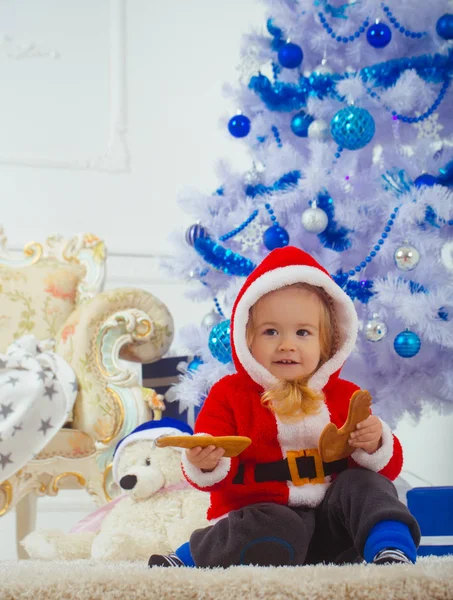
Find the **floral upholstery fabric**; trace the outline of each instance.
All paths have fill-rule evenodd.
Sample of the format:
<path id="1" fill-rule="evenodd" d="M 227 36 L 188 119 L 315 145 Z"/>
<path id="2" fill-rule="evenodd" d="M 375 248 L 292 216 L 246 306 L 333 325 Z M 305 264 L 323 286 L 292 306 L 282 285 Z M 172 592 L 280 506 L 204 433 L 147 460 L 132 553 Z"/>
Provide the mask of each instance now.
<path id="1" fill-rule="evenodd" d="M 48 459 L 56 456 L 60 457 L 75 458 L 80 458 L 92 455 L 95 451 L 94 443 L 92 438 L 84 432 L 67 428 L 62 428 L 49 443 L 36 457 L 37 460 Z"/>
<path id="2" fill-rule="evenodd" d="M 0 352 L 5 352 L 10 343 L 27 334 L 31 334 L 42 340 L 49 338 L 54 338 L 69 316 L 73 312 L 77 299 L 77 288 L 85 273 L 85 268 L 77 264 L 63 264 L 54 259 L 44 259 L 32 265 L 20 268 L 16 268 L 0 265 Z"/>

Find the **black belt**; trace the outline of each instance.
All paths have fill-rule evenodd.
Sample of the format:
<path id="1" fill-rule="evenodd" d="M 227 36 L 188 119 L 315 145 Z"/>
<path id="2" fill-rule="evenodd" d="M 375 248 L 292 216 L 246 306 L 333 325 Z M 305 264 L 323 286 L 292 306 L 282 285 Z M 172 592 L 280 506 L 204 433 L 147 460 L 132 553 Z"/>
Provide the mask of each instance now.
<path id="1" fill-rule="evenodd" d="M 335 473 L 339 473 L 348 468 L 348 459 L 346 458 L 330 462 L 322 462 L 317 451 L 306 450 L 299 452 L 287 452 L 287 458 L 273 462 L 256 464 L 252 467 L 255 483 L 275 481 L 291 481 L 296 485 L 303 485 L 306 483 L 319 483 L 324 482 L 324 477 Z M 232 482 L 234 484 L 243 484 L 246 465 L 244 462 L 239 465 L 238 471 Z"/>

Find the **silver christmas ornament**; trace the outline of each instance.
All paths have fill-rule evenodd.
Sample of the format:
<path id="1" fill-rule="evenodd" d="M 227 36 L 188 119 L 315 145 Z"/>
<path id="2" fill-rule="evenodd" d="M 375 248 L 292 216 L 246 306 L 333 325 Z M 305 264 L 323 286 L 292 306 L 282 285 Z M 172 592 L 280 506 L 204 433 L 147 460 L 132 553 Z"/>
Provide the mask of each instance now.
<path id="1" fill-rule="evenodd" d="M 321 62 L 321 64 L 317 66 L 314 70 L 315 75 L 316 74 L 322 74 L 324 75 L 331 74 L 334 72 L 329 67 L 327 64 L 327 60 L 324 58 Z"/>
<path id="2" fill-rule="evenodd" d="M 329 125 L 325 120 L 321 119 L 317 119 L 311 123 L 308 128 L 308 137 L 311 139 L 316 139 L 322 141 L 327 140 L 330 134 L 329 131 Z"/>
<path id="3" fill-rule="evenodd" d="M 305 210 L 302 215 L 301 220 L 304 227 L 307 232 L 318 234 L 323 232 L 327 228 L 328 222 L 328 217 L 324 210 L 317 207 L 312 207 Z"/>
<path id="4" fill-rule="evenodd" d="M 262 164 L 258 161 L 253 161 L 252 168 L 245 174 L 244 179 L 245 184 L 254 185 L 261 181 L 261 175 L 264 169 Z"/>
<path id="5" fill-rule="evenodd" d="M 420 260 L 420 255 L 417 249 L 406 243 L 395 251 L 394 258 L 396 265 L 400 270 L 405 271 L 410 271 L 416 268 Z"/>
<path id="6" fill-rule="evenodd" d="M 244 176 L 244 183 L 247 185 L 255 185 L 259 183 L 260 181 L 260 177 L 259 173 L 255 170 L 251 170 L 251 171 L 246 172 Z"/>
<path id="7" fill-rule="evenodd" d="M 211 311 L 211 312 L 205 315 L 202 321 L 202 326 L 206 328 L 206 329 L 210 329 L 224 319 L 224 318 L 220 316 L 220 314 L 214 311 Z"/>
<path id="8" fill-rule="evenodd" d="M 447 242 L 442 246 L 441 253 L 441 258 L 444 265 L 447 269 L 453 271 L 453 240 Z"/>
<path id="9" fill-rule="evenodd" d="M 367 340 L 373 342 L 377 342 L 383 339 L 387 333 L 388 330 L 386 324 L 377 317 L 373 317 L 365 323 L 364 328 L 364 333 Z"/>

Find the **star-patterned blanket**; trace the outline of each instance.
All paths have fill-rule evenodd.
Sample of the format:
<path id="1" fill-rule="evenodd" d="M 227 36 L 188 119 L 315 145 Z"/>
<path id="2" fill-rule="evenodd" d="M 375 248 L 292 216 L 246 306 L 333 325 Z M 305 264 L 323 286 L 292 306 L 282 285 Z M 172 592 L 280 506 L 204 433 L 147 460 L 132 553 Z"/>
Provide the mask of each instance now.
<path id="1" fill-rule="evenodd" d="M 51 350 L 52 342 L 41 342 L 33 336 L 27 335 L 10 345 L 6 354 L 0 354 L 0 484 L 24 466 L 42 450 L 66 422 L 76 399 L 78 387 L 74 372 L 67 362 Z"/>

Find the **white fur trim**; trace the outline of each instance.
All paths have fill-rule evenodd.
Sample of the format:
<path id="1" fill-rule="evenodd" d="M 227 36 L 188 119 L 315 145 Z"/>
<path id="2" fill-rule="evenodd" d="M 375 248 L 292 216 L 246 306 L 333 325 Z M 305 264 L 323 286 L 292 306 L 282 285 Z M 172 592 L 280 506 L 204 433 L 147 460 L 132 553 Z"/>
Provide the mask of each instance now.
<path id="1" fill-rule="evenodd" d="M 324 401 L 318 414 L 307 416 L 302 420 L 295 423 L 284 423 L 277 418 L 278 440 L 284 457 L 288 451 L 313 448 L 317 448 L 320 435 L 325 426 L 330 422 L 330 417 L 328 409 Z M 292 482 L 288 482 L 289 496 L 288 504 L 291 506 L 304 506 L 315 507 L 319 505 L 324 497 L 331 480 L 330 476 L 325 476 L 324 483 L 318 484 L 307 484 L 300 486 L 295 486 Z"/>
<path id="2" fill-rule="evenodd" d="M 322 501 L 330 484 L 330 476 L 326 478 L 325 483 L 317 484 L 307 484 L 300 486 L 296 486 L 291 482 L 289 482 L 289 493 L 288 506 L 302 506 L 314 508 L 319 505 Z"/>
<path id="3" fill-rule="evenodd" d="M 383 469 L 389 462 L 393 454 L 394 441 L 393 434 L 388 424 L 381 420 L 383 428 L 382 439 L 382 446 L 377 451 L 372 454 L 368 454 L 365 450 L 358 448 L 351 455 L 355 462 L 361 466 L 377 472 Z"/>
<path id="4" fill-rule="evenodd" d="M 182 454 L 182 466 L 185 473 L 191 481 L 200 487 L 209 487 L 223 480 L 227 475 L 231 467 L 231 458 L 223 457 L 221 458 L 219 463 L 213 471 L 205 473 L 200 469 L 196 467 L 189 462 L 185 453 Z M 193 435 L 198 436 L 210 435 L 212 434 L 202 433 L 199 432 Z"/>
<path id="5" fill-rule="evenodd" d="M 293 265 L 275 269 L 265 273 L 252 283 L 244 293 L 237 305 L 234 322 L 233 341 L 238 359 L 251 378 L 262 387 L 267 388 L 275 384 L 277 380 L 272 374 L 255 360 L 248 349 L 245 332 L 249 314 L 249 310 L 261 297 L 267 293 L 295 283 L 303 282 L 323 288 L 333 300 L 338 322 L 340 347 L 332 358 L 323 365 L 314 375 L 308 383 L 312 388 L 321 390 L 327 383 L 331 375 L 341 368 L 355 346 L 358 328 L 358 318 L 352 301 L 342 289 L 326 274 L 318 268 L 301 265 Z"/>
<path id="6" fill-rule="evenodd" d="M 320 412 L 317 414 L 310 415 L 299 421 L 292 423 L 283 423 L 280 419 L 276 418 L 278 431 L 277 438 L 284 457 L 289 450 L 297 450 L 313 448 L 317 448 L 320 435 L 325 426 L 330 422 L 330 416 L 326 404 L 322 402 L 320 408 Z"/>
<path id="7" fill-rule="evenodd" d="M 121 455 L 127 446 L 134 442 L 142 440 L 153 441 L 160 437 L 164 436 L 185 435 L 189 435 L 189 434 L 178 429 L 169 427 L 163 427 L 157 428 L 144 429 L 134 433 L 132 433 L 125 437 L 116 450 L 113 458 L 112 473 L 115 482 L 119 484 L 118 475 L 118 466 Z"/>
<path id="8" fill-rule="evenodd" d="M 185 452 L 182 457 L 182 466 L 185 473 L 190 480 L 198 486 L 202 488 L 205 487 L 209 487 L 223 480 L 227 475 L 231 466 L 231 459 L 229 458 L 222 457 L 216 468 L 211 472 L 203 472 L 188 461 Z"/>

